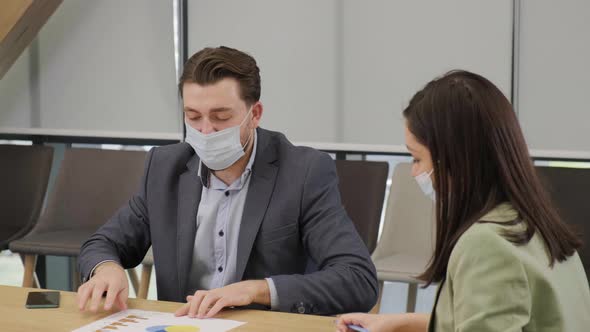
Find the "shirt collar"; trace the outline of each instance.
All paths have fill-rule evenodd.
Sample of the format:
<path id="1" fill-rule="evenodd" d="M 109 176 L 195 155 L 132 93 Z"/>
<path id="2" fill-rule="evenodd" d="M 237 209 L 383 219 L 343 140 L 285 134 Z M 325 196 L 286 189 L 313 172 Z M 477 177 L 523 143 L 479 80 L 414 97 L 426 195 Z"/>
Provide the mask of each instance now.
<path id="1" fill-rule="evenodd" d="M 512 204 L 508 202 L 505 202 L 498 205 L 487 213 L 487 214 L 480 218 L 480 220 L 492 222 L 500 222 L 498 223 L 514 221 L 518 218 L 518 212 L 513 208 Z"/>

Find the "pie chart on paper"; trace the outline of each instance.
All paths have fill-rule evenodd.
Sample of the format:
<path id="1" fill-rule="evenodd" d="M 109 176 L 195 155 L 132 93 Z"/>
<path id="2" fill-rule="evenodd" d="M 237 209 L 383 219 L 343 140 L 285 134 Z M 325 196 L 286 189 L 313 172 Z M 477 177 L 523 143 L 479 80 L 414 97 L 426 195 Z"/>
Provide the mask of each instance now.
<path id="1" fill-rule="evenodd" d="M 146 328 L 146 332 L 200 332 L 200 328 L 195 326 L 181 325 L 161 325 L 157 326 L 153 326 Z"/>
<path id="2" fill-rule="evenodd" d="M 212 318 L 213 319 L 194 319 L 186 316 L 176 317 L 173 313 L 150 311 L 135 309 L 130 309 L 115 313 L 107 317 L 95 321 L 71 332 L 227 332 L 233 329 L 246 323 L 232 320 Z M 0 332 L 4 331 L 0 326 Z"/>

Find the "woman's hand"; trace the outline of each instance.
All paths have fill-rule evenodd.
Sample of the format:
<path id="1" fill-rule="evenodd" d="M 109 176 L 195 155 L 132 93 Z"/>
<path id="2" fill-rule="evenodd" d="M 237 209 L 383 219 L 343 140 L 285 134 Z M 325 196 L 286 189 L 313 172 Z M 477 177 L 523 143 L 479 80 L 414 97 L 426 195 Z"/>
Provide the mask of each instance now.
<path id="1" fill-rule="evenodd" d="M 354 332 L 353 330 L 347 327 L 347 325 L 355 325 L 360 326 L 366 329 L 370 332 L 378 332 L 395 331 L 395 322 L 391 322 L 390 315 L 382 315 L 370 314 L 358 313 L 349 314 L 343 315 L 337 319 L 336 323 L 336 327 L 337 331 L 342 332 Z"/>
<path id="2" fill-rule="evenodd" d="M 388 314 L 382 315 L 359 313 L 341 315 L 336 321 L 336 329 L 340 332 L 355 332 L 347 326 L 350 325 L 356 325 L 364 328 L 371 332 L 426 332 L 427 330 L 429 315 L 425 314 Z"/>

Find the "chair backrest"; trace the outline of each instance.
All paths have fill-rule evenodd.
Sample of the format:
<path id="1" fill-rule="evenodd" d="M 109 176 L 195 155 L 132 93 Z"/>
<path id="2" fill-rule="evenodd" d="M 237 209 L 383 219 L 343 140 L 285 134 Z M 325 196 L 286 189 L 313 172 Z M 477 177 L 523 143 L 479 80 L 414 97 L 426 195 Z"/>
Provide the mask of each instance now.
<path id="1" fill-rule="evenodd" d="M 53 148 L 46 146 L 32 146 L 0 145 L 0 250 L 7 248 L 8 242 L 23 236 L 35 225 L 42 207 L 48 182 L 53 156 Z"/>
<path id="2" fill-rule="evenodd" d="M 382 233 L 373 256 L 374 260 L 391 256 L 395 254 L 407 254 L 417 258 L 430 259 L 434 250 L 435 238 L 434 203 L 424 195 L 411 174 L 411 163 L 398 163 L 393 172 L 389 196 L 386 208 Z"/>
<path id="3" fill-rule="evenodd" d="M 590 169 L 555 167 L 536 166 L 537 173 L 548 190 L 555 205 L 560 215 L 566 223 L 571 224 L 577 232 L 581 233 L 584 245 L 579 252 L 580 257 L 585 268 L 587 276 L 590 276 Z"/>
<path id="4" fill-rule="evenodd" d="M 123 151 L 92 149 L 72 148 L 66 150 L 54 187 L 49 194 L 47 207 L 33 232 L 82 229 L 87 230 L 97 229 L 103 224 L 122 206 L 127 202 L 138 189 L 143 170 L 146 153 L 142 151 Z"/>
<path id="5" fill-rule="evenodd" d="M 388 174 L 388 162 L 336 160 L 336 166 L 339 178 L 339 186 L 342 202 L 347 213 L 352 220 L 359 234 L 371 252 L 375 249 L 377 242 L 379 228 L 383 206 Z"/>

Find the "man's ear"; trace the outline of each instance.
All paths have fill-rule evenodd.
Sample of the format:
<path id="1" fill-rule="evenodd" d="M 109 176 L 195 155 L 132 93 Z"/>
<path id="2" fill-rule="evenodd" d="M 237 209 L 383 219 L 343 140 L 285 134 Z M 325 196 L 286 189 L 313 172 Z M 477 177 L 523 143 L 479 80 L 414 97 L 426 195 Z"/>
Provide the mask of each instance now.
<path id="1" fill-rule="evenodd" d="M 252 119 L 251 124 L 252 128 L 257 128 L 261 119 L 264 110 L 263 108 L 263 104 L 259 101 L 252 106 Z"/>

